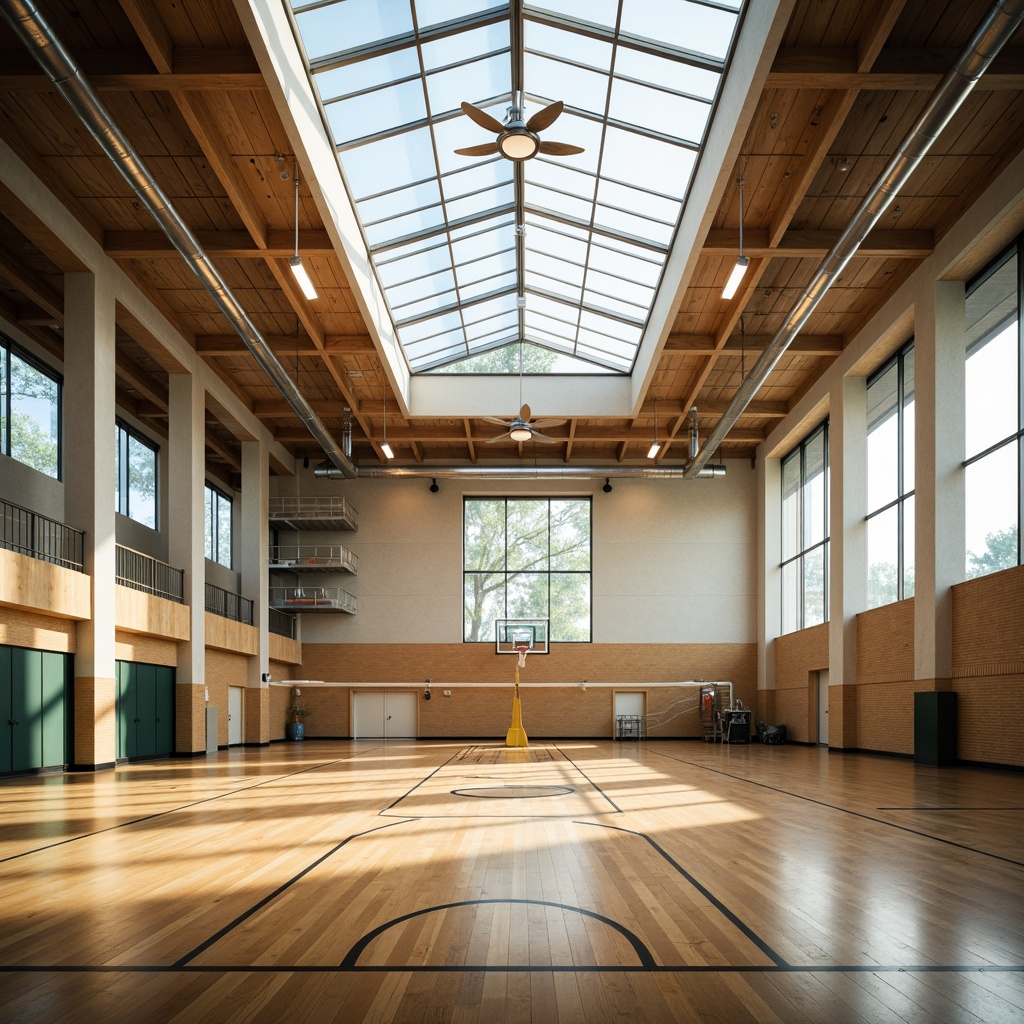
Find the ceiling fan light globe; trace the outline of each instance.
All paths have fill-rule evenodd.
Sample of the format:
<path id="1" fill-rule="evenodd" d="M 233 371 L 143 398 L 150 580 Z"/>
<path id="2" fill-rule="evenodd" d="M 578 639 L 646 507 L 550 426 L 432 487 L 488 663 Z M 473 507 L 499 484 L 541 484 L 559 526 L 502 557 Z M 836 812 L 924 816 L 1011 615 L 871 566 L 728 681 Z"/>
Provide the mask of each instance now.
<path id="1" fill-rule="evenodd" d="M 525 425 L 515 425 L 509 432 L 510 439 L 520 443 L 528 441 L 532 438 L 532 431 L 530 427 Z"/>
<path id="2" fill-rule="evenodd" d="M 540 143 L 538 137 L 524 128 L 520 128 L 505 132 L 497 138 L 498 151 L 507 159 L 514 161 L 521 161 L 531 158 L 538 152 Z"/>

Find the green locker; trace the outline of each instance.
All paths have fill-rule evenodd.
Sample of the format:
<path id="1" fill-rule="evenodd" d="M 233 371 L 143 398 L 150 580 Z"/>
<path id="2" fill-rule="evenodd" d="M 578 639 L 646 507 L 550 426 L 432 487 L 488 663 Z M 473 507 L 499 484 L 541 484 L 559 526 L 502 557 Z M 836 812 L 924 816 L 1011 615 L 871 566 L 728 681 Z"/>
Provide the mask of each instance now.
<path id="1" fill-rule="evenodd" d="M 67 764 L 69 722 L 67 694 L 71 662 L 71 656 L 60 653 L 5 646 L 0 646 L 0 774 L 62 767 Z"/>
<path id="2" fill-rule="evenodd" d="M 42 767 L 42 652 L 20 648 L 13 648 L 12 653 L 11 715 L 13 726 L 12 769 L 16 772 Z"/>
<path id="3" fill-rule="evenodd" d="M 67 661 L 66 656 L 60 653 L 43 651 L 42 656 L 42 766 L 49 767 L 67 764 L 66 747 L 66 690 Z"/>
<path id="4" fill-rule="evenodd" d="M 117 695 L 116 719 L 117 723 L 117 757 L 133 759 L 169 755 L 174 748 L 175 696 L 175 670 L 171 667 L 118 661 L 116 665 Z"/>
<path id="5" fill-rule="evenodd" d="M 167 666 L 156 666 L 156 748 L 159 753 L 173 753 L 176 711 L 175 706 L 175 670 Z"/>
<path id="6" fill-rule="evenodd" d="M 13 722 L 11 712 L 11 648 L 6 646 L 0 646 L 0 773 L 8 773 L 12 771 L 13 728 Z"/>

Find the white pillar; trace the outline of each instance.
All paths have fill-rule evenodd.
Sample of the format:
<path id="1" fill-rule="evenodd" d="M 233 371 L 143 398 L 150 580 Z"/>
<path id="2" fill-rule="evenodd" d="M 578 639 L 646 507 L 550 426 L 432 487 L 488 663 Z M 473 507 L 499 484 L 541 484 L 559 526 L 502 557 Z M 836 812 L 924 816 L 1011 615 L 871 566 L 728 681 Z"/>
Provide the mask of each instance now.
<path id="1" fill-rule="evenodd" d="M 115 580 L 116 558 L 115 515 L 115 298 L 106 280 L 90 273 L 65 274 L 65 340 L 63 422 L 63 468 L 66 522 L 85 533 L 84 570 L 91 578 L 92 618 L 79 624 L 75 664 L 75 764 L 85 767 L 112 767 L 116 757 L 115 702 Z"/>
<path id="2" fill-rule="evenodd" d="M 830 491 L 829 498 L 829 687 L 829 745 L 839 747 L 856 746 L 854 721 L 847 721 L 843 711 L 851 703 L 842 699 L 844 691 L 837 687 L 857 685 L 857 614 L 865 609 L 867 600 L 867 530 L 866 526 L 867 478 L 866 451 L 867 415 L 866 380 L 859 377 L 847 377 L 833 383 L 830 396 L 829 436 Z"/>
<path id="3" fill-rule="evenodd" d="M 759 716 L 774 721 L 775 660 L 774 643 L 781 630 L 781 574 L 779 568 L 781 557 L 781 463 L 779 459 L 763 457 L 760 450 L 756 461 L 758 514 L 757 555 L 759 562 L 757 631 Z M 760 691 L 767 691 L 762 699 Z"/>
<path id="4" fill-rule="evenodd" d="M 952 585 L 963 580 L 965 560 L 965 491 L 962 463 L 965 457 L 964 395 L 965 391 L 965 294 L 963 282 L 938 281 L 933 290 L 917 307 L 915 337 L 915 629 L 915 679 L 929 688 L 947 686 L 952 673 Z"/>
<path id="5" fill-rule="evenodd" d="M 268 568 L 269 514 L 269 454 L 266 445 L 259 441 L 242 440 L 242 474 L 239 561 L 241 595 L 253 602 L 254 625 L 258 630 L 258 655 L 249 658 L 247 686 L 249 690 L 246 695 L 246 743 L 269 743 L 269 687 L 263 677 L 268 670 L 269 658 L 268 605 L 269 572 Z"/>
<path id="6" fill-rule="evenodd" d="M 194 374 L 169 374 L 168 481 L 168 560 L 175 568 L 184 569 L 184 600 L 189 609 L 190 639 L 179 644 L 176 677 L 176 701 L 177 709 L 176 750 L 181 753 L 199 753 L 205 750 L 205 529 L 204 506 L 205 469 L 205 393 L 199 380 Z"/>

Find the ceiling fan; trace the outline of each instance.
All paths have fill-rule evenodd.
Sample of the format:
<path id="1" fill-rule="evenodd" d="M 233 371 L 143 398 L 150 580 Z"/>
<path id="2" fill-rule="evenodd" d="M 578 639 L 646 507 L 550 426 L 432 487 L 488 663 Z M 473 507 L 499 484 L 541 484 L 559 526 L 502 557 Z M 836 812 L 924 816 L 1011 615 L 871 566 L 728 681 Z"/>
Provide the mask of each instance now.
<path id="1" fill-rule="evenodd" d="M 521 94 L 516 94 L 509 109 L 504 124 L 484 111 L 465 101 L 460 104 L 464 113 L 480 126 L 497 134 L 497 139 L 492 142 L 455 150 L 456 155 L 473 156 L 484 156 L 496 153 L 511 161 L 518 162 L 528 160 L 539 153 L 554 156 L 565 156 L 578 154 L 584 151 L 582 147 L 560 142 L 542 141 L 537 134 L 552 124 L 563 111 L 564 105 L 562 101 L 557 101 L 543 108 L 525 122 L 523 116 L 523 105 Z"/>
<path id="2" fill-rule="evenodd" d="M 507 432 L 491 439 L 487 443 L 491 444 L 501 442 L 507 439 L 520 443 L 531 440 L 553 444 L 560 443 L 560 439 L 551 437 L 541 433 L 538 428 L 556 426 L 564 423 L 565 419 L 544 419 L 530 423 L 531 411 L 528 404 L 523 404 L 517 416 L 510 421 L 492 417 L 481 417 L 485 422 L 497 424 L 507 427 Z"/>

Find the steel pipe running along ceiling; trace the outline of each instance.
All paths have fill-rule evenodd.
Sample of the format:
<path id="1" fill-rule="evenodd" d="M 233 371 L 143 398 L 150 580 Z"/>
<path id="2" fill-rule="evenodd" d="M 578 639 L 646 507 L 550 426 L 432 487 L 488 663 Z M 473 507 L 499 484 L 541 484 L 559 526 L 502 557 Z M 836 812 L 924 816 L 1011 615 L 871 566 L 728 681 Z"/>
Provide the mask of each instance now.
<path id="1" fill-rule="evenodd" d="M 685 476 L 690 478 L 699 474 L 766 380 L 779 359 L 804 326 L 813 311 L 889 204 L 927 153 L 941 132 L 993 60 L 1024 19 L 1024 0 L 998 0 L 983 20 L 960 56 L 933 93 L 924 110 L 885 169 L 868 192 L 851 221 L 833 248 L 826 256 L 780 330 L 771 340 L 740 386 L 726 410 L 708 436 L 704 445 L 686 467 Z"/>
<path id="2" fill-rule="evenodd" d="M 196 238 L 174 208 L 146 166 L 115 123 L 100 99 L 36 7 L 26 0 L 0 0 L 3 15 L 76 114 L 131 186 L 164 233 L 185 260 L 261 366 L 328 457 L 344 476 L 355 477 L 357 470 L 339 447 L 332 435 L 310 406 L 209 259 Z"/>

